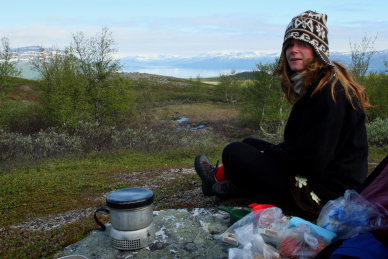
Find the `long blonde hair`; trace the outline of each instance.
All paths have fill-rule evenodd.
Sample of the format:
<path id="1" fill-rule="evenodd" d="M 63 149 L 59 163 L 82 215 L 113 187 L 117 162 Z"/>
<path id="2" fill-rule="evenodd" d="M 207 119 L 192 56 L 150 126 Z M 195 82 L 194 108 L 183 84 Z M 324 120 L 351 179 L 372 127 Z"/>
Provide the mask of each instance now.
<path id="1" fill-rule="evenodd" d="M 321 90 L 329 85 L 330 81 L 333 80 L 331 84 L 331 91 L 333 100 L 335 101 L 335 87 L 338 81 L 341 83 L 344 88 L 345 92 L 347 98 L 355 109 L 355 106 L 353 102 L 355 97 L 359 102 L 361 107 L 365 109 L 373 107 L 369 102 L 369 99 L 364 87 L 355 81 L 350 71 L 343 65 L 337 62 L 333 61 L 335 66 L 330 66 L 323 63 L 314 52 L 314 56 L 306 70 L 301 73 L 304 84 L 306 88 L 312 85 L 316 80 L 320 79 L 319 83 L 312 93 L 314 95 Z M 286 59 L 284 51 L 283 52 L 276 72 L 281 78 L 281 87 L 287 99 L 290 103 L 294 103 L 305 93 L 305 89 L 303 90 L 299 96 L 294 90 L 293 83 L 291 79 L 294 73 L 290 68 Z"/>

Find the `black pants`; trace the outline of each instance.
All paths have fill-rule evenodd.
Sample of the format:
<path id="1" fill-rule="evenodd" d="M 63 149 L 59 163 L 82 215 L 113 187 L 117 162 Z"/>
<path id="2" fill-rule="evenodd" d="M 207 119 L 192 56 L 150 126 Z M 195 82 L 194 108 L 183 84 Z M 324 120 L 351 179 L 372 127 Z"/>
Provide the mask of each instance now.
<path id="1" fill-rule="evenodd" d="M 292 203 L 292 207 L 296 206 L 291 194 L 289 185 L 290 183 L 290 178 L 286 173 L 285 169 L 278 163 L 261 152 L 267 146 L 272 144 L 262 140 L 252 138 L 248 138 L 240 142 L 234 142 L 226 146 L 222 155 L 222 161 L 225 169 L 224 174 L 225 177 L 237 186 L 274 203 L 279 206 Z"/>

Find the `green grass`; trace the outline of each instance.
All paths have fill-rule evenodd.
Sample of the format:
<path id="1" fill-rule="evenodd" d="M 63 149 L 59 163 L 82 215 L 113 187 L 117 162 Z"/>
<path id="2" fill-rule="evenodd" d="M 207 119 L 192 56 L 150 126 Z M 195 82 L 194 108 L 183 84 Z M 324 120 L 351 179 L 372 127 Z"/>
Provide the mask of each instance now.
<path id="1" fill-rule="evenodd" d="M 388 154 L 388 147 L 387 147 L 369 146 L 369 154 L 368 158 L 369 162 L 376 164 L 380 163 Z"/>
<path id="2" fill-rule="evenodd" d="M 96 228 L 93 219 L 91 218 L 86 218 L 72 224 L 48 231 L 35 232 L 30 230 L 20 229 L 14 229 L 6 228 L 0 232 L 0 238 L 2 241 L 0 245 L 0 257 L 12 259 L 18 258 L 50 258 L 61 249 L 71 244 L 76 242 L 84 237 L 92 230 Z"/>
<path id="3" fill-rule="evenodd" d="M 0 188 L 0 227 L 4 227 L 22 222 L 32 217 L 40 217 L 63 212 L 72 209 L 89 207 L 99 205 L 85 198 L 93 196 L 97 196 L 109 191 L 119 188 L 124 187 L 120 182 L 116 182 L 112 176 L 118 172 L 124 172 L 139 171 L 187 166 L 192 166 L 193 160 L 193 154 L 183 152 L 177 153 L 172 152 L 151 154 L 147 154 L 135 152 L 123 152 L 98 155 L 90 155 L 86 158 L 79 159 L 59 160 L 53 160 L 29 169 L 23 169 L 1 174 L 0 179 L 1 183 Z"/>

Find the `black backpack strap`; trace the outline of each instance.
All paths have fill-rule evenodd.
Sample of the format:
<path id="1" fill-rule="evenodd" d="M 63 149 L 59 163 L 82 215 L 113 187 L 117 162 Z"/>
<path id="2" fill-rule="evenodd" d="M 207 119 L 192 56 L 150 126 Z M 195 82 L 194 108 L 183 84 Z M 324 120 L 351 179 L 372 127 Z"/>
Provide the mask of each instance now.
<path id="1" fill-rule="evenodd" d="M 388 154 L 372 172 L 367 178 L 363 184 L 357 189 L 357 192 L 360 193 L 377 177 L 378 177 L 385 167 L 388 166 Z"/>

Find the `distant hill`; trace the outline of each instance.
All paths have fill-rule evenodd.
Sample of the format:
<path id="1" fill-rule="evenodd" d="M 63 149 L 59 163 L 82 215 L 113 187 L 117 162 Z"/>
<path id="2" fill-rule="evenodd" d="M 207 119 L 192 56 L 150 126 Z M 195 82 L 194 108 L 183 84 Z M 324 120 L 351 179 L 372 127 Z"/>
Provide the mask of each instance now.
<path id="1" fill-rule="evenodd" d="M 119 74 L 122 77 L 131 79 L 135 81 L 146 81 L 148 86 L 149 85 L 159 86 L 164 85 L 171 85 L 181 87 L 185 87 L 192 86 L 193 83 L 192 80 L 167 76 L 150 74 L 146 73 L 130 72 L 123 72 Z"/>
<path id="2" fill-rule="evenodd" d="M 145 85 L 153 87 L 153 86 L 158 87 L 162 86 L 167 87 L 178 87 L 183 88 L 188 87 L 192 87 L 195 82 L 194 80 L 179 78 L 172 77 L 168 76 L 157 75 L 142 73 L 132 72 L 134 73 L 120 73 L 121 78 L 128 78 L 140 85 L 143 81 Z M 23 100 L 25 103 L 38 101 L 40 93 L 40 82 L 36 80 L 32 80 L 21 78 L 13 78 L 10 82 L 10 86 L 4 100 Z M 1 99 L 0 102 L 1 105 Z"/>
<path id="3" fill-rule="evenodd" d="M 257 78 L 256 71 L 248 71 L 244 72 L 240 72 L 233 75 L 234 78 L 241 80 L 253 80 Z M 219 82 L 220 78 L 219 76 L 216 77 L 204 78 L 204 81 L 211 82 Z M 230 74 L 226 74 L 227 76 L 231 76 Z"/>
<path id="4" fill-rule="evenodd" d="M 252 80 L 257 79 L 257 77 L 256 72 L 240 72 L 242 73 L 238 73 L 234 76 L 238 79 L 245 80 Z"/>

